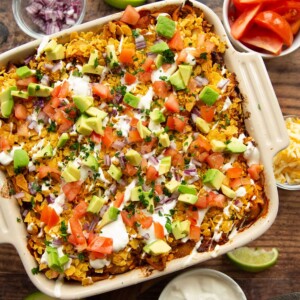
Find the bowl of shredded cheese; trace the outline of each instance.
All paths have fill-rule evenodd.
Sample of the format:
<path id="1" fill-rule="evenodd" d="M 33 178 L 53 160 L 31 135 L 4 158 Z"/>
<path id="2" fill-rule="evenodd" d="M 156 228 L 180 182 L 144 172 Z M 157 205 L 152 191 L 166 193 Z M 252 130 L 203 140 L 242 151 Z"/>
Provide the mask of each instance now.
<path id="1" fill-rule="evenodd" d="M 300 117 L 293 115 L 288 115 L 284 117 L 287 131 L 290 139 L 290 143 L 288 147 L 281 151 L 274 157 L 273 162 L 273 167 L 278 188 L 289 190 L 300 190 L 300 134 L 299 136 L 300 128 Z"/>

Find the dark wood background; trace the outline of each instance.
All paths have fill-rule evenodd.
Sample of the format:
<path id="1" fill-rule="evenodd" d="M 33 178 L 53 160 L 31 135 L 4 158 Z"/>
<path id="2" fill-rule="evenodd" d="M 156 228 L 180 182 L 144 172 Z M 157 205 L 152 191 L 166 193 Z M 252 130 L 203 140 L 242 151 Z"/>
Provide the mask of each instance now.
<path id="1" fill-rule="evenodd" d="M 300 291 L 300 192 L 279 190 L 280 204 L 278 216 L 274 224 L 265 234 L 250 245 L 269 248 L 278 247 L 280 254 L 277 265 L 265 271 L 253 274 L 241 271 L 231 264 L 225 255 L 201 264 L 199 267 L 216 269 L 225 273 L 233 278 L 241 287 L 249 300 L 260 300 L 269 299 L 285 294 Z M 268 71 L 281 107 L 283 114 L 300 114 L 300 49 L 288 56 L 265 61 L 266 66 Z M 9 245 L 1 244 L 0 249 L 0 299 L 7 300 L 17 300 L 22 299 L 30 293 L 37 290 L 30 281 L 25 272 L 17 253 L 13 247 Z M 151 300 L 158 299 L 159 295 L 166 284 L 180 272 L 164 277 L 98 296 L 90 299 L 131 299 Z M 32 40 L 19 29 L 13 17 L 11 6 L 11 0 L 0 0 L 0 53 Z M 87 0 L 87 11 L 84 21 L 92 20 L 117 11 L 107 5 L 101 0 Z M 221 17 L 223 0 L 208 0 L 202 2 L 208 5 Z"/>

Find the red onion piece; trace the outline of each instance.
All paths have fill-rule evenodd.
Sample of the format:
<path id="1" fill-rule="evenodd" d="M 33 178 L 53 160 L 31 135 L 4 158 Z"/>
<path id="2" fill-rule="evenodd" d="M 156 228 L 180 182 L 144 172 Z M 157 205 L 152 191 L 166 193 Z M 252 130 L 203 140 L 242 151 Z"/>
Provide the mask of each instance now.
<path id="1" fill-rule="evenodd" d="M 62 61 L 60 61 L 54 65 L 52 69 L 52 72 L 55 72 L 62 69 L 63 68 L 63 64 Z"/>
<path id="2" fill-rule="evenodd" d="M 104 205 L 101 209 L 99 214 L 101 218 L 102 216 L 103 218 L 104 213 L 107 211 L 108 207 L 108 205 Z"/>
<path id="3" fill-rule="evenodd" d="M 201 115 L 200 111 L 199 110 L 196 106 L 194 106 L 191 112 L 191 114 L 195 114 L 195 115 L 200 117 Z"/>
<path id="4" fill-rule="evenodd" d="M 184 170 L 184 174 L 188 175 L 189 176 L 197 175 L 197 169 L 193 168 L 194 169 L 190 169 Z"/>
<path id="5" fill-rule="evenodd" d="M 123 169 L 124 169 L 126 164 L 126 160 L 124 155 L 122 152 L 119 157 L 119 162 L 122 170 Z"/>
<path id="6" fill-rule="evenodd" d="M 29 210 L 27 209 L 23 211 L 22 216 L 25 217 L 26 217 L 27 213 L 28 215 Z"/>
<path id="7" fill-rule="evenodd" d="M 23 198 L 25 195 L 25 193 L 24 192 L 20 192 L 16 194 L 13 196 L 17 199 Z"/>
<path id="8" fill-rule="evenodd" d="M 221 89 L 225 88 L 228 84 L 230 81 L 230 80 L 226 78 L 227 79 L 222 79 L 218 82 L 217 87 Z"/>
<path id="9" fill-rule="evenodd" d="M 205 77 L 196 76 L 194 79 L 199 87 L 207 85 L 209 83 L 208 79 L 204 78 Z"/>
<path id="10" fill-rule="evenodd" d="M 149 233 L 146 233 L 142 235 L 143 238 L 147 240 L 151 237 L 150 236 Z"/>
<path id="11" fill-rule="evenodd" d="M 139 35 L 139 36 L 135 38 L 136 49 L 138 49 L 138 50 L 142 49 L 146 47 L 146 43 L 145 39 L 143 35 Z"/>
<path id="12" fill-rule="evenodd" d="M 42 121 L 45 123 L 43 124 L 47 124 L 49 120 L 49 117 L 42 111 L 41 110 L 38 114 L 37 119 Z"/>
<path id="13" fill-rule="evenodd" d="M 124 148 L 125 144 L 123 141 L 117 140 L 112 144 L 112 147 L 117 150 L 120 150 Z"/>
<path id="14" fill-rule="evenodd" d="M 92 232 L 96 226 L 99 221 L 100 217 L 99 219 L 99 216 L 94 216 L 94 217 L 91 222 L 88 229 L 89 232 Z"/>
<path id="15" fill-rule="evenodd" d="M 123 98 L 122 94 L 117 92 L 117 93 L 114 94 L 113 103 L 116 104 L 120 104 L 122 102 Z"/>
<path id="16" fill-rule="evenodd" d="M 111 193 L 109 194 L 115 194 L 117 189 L 117 186 L 114 182 L 110 187 L 108 191 Z"/>
<path id="17" fill-rule="evenodd" d="M 202 167 L 202 163 L 193 158 L 192 161 L 193 164 L 199 167 Z"/>
<path id="18" fill-rule="evenodd" d="M 107 154 L 104 156 L 104 165 L 109 166 L 110 166 L 111 162 L 110 156 Z"/>
<path id="19" fill-rule="evenodd" d="M 155 157 L 154 156 L 150 156 L 149 159 L 150 162 L 154 165 L 158 165 L 159 164 L 159 160 Z"/>
<path id="20" fill-rule="evenodd" d="M 52 241 L 52 245 L 56 247 L 62 246 L 63 242 L 60 238 L 54 238 Z"/>
<path id="21" fill-rule="evenodd" d="M 192 119 L 193 122 L 196 123 L 196 118 L 197 120 L 198 116 L 192 113 L 191 115 Z"/>
<path id="22" fill-rule="evenodd" d="M 48 86 L 49 86 L 49 76 L 45 74 L 44 74 L 42 78 L 41 79 L 41 84 Z"/>

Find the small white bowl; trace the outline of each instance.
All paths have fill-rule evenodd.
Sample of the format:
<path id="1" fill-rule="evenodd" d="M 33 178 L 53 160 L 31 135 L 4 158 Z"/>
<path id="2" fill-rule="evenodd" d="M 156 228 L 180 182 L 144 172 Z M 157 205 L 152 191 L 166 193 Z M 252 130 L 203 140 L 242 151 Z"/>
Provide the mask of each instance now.
<path id="1" fill-rule="evenodd" d="M 244 44 L 234 38 L 231 34 L 231 29 L 229 23 L 228 14 L 230 5 L 232 5 L 232 0 L 224 0 L 223 5 L 222 18 L 223 16 L 223 23 L 228 36 L 232 43 L 235 48 L 240 51 L 243 52 L 257 53 L 263 58 L 268 58 L 266 59 L 272 58 L 281 57 L 293 52 L 293 51 L 297 50 L 300 46 L 300 30 L 297 35 L 294 39 L 293 43 L 290 47 L 286 48 L 278 55 L 274 55 L 256 51 L 248 47 Z"/>
<path id="2" fill-rule="evenodd" d="M 193 269 L 178 276 L 168 283 L 160 295 L 159 300 L 182 299 L 205 299 L 240 300 L 246 300 L 246 296 L 238 284 L 231 278 L 225 274 L 212 269 L 203 269 L 199 268 L 197 269 Z"/>

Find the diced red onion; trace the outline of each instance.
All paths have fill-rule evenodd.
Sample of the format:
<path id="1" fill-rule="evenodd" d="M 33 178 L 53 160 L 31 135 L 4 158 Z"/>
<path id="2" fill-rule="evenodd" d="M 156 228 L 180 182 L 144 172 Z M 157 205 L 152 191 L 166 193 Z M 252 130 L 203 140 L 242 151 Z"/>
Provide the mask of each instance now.
<path id="1" fill-rule="evenodd" d="M 33 165 L 29 165 L 28 167 L 28 171 L 31 172 L 35 171 L 36 169 L 35 165 L 31 164 Z"/>
<path id="2" fill-rule="evenodd" d="M 49 194 L 46 198 L 46 199 L 48 203 L 49 204 L 54 203 L 55 200 L 56 199 L 51 196 Z"/>
<path id="3" fill-rule="evenodd" d="M 17 199 L 19 199 L 24 197 L 25 195 L 25 193 L 24 192 L 20 192 L 18 193 L 17 193 L 13 196 Z"/>
<path id="4" fill-rule="evenodd" d="M 62 61 L 60 61 L 54 65 L 52 69 L 52 72 L 55 72 L 62 69 L 63 68 L 63 64 Z"/>
<path id="5" fill-rule="evenodd" d="M 188 169 L 184 170 L 184 174 L 191 176 L 196 175 L 197 175 L 197 170 L 194 168 L 190 169 Z"/>
<path id="6" fill-rule="evenodd" d="M 177 173 L 175 171 L 175 177 L 176 181 L 181 181 L 181 176 Z"/>
<path id="7" fill-rule="evenodd" d="M 109 166 L 111 165 L 111 160 L 109 155 L 107 153 L 104 157 L 104 165 Z"/>
<path id="8" fill-rule="evenodd" d="M 202 163 L 193 158 L 192 161 L 193 164 L 199 167 L 202 167 Z"/>
<path id="9" fill-rule="evenodd" d="M 54 238 L 52 241 L 53 246 L 57 247 L 62 246 L 63 242 L 60 238 Z"/>
<path id="10" fill-rule="evenodd" d="M 234 201 L 234 205 L 240 208 L 243 206 L 242 200 L 241 202 L 239 199 L 237 199 Z"/>
<path id="11" fill-rule="evenodd" d="M 99 221 L 99 216 L 94 216 L 94 217 L 91 222 L 88 229 L 89 232 L 92 232 L 96 226 Z"/>
<path id="12" fill-rule="evenodd" d="M 29 211 L 28 209 L 25 209 L 22 214 L 23 217 L 26 217 Z"/>
<path id="13" fill-rule="evenodd" d="M 27 57 L 24 61 L 24 64 L 27 65 L 28 65 L 31 60 L 32 60 L 33 56 L 31 56 Z"/>
<path id="14" fill-rule="evenodd" d="M 124 155 L 122 152 L 119 156 L 119 162 L 122 169 L 124 169 L 126 164 L 126 160 Z"/>
<path id="15" fill-rule="evenodd" d="M 150 156 L 149 159 L 150 162 L 154 165 L 158 165 L 159 164 L 159 160 L 155 157 L 154 156 Z"/>
<path id="16" fill-rule="evenodd" d="M 138 49 L 138 50 L 142 49 L 146 47 L 146 43 L 145 39 L 143 35 L 139 35 L 139 36 L 135 38 L 136 49 Z"/>
<path id="17" fill-rule="evenodd" d="M 111 185 L 109 189 L 110 194 L 115 194 L 115 193 L 117 189 L 117 185 L 115 183 Z"/>
<path id="18" fill-rule="evenodd" d="M 123 98 L 122 94 L 120 93 L 116 93 L 114 94 L 113 103 L 116 104 L 120 104 L 122 102 Z"/>
<path id="19" fill-rule="evenodd" d="M 41 84 L 48 86 L 49 86 L 49 76 L 46 74 L 45 73 L 41 79 Z"/>
<path id="20" fill-rule="evenodd" d="M 120 150 L 124 148 L 125 144 L 123 141 L 117 140 L 112 144 L 112 148 L 117 149 L 115 150 Z"/>
<path id="21" fill-rule="evenodd" d="M 196 118 L 197 120 L 198 116 L 192 113 L 191 115 L 192 119 L 193 122 L 196 123 Z"/>
<path id="22" fill-rule="evenodd" d="M 226 79 L 222 79 L 218 82 L 217 87 L 221 89 L 225 88 L 228 84 L 230 81 L 229 79 L 225 78 Z"/>
<path id="23" fill-rule="evenodd" d="M 102 216 L 103 218 L 104 213 L 107 211 L 108 207 L 108 205 L 104 205 L 101 209 L 99 214 L 101 218 Z"/>
<path id="24" fill-rule="evenodd" d="M 191 114 L 195 114 L 197 116 L 201 116 L 201 114 L 199 110 L 196 106 L 194 106 L 191 112 Z"/>
<path id="25" fill-rule="evenodd" d="M 123 179 L 120 179 L 118 182 L 119 185 L 122 186 L 127 186 L 127 182 Z"/>
<path id="26" fill-rule="evenodd" d="M 111 115 L 115 117 L 116 115 L 117 117 L 118 113 L 117 109 L 113 108 L 115 109 L 112 109 Z"/>
<path id="27" fill-rule="evenodd" d="M 197 75 L 194 79 L 199 87 L 207 85 L 209 83 L 208 79 L 203 77 L 198 76 Z"/>
<path id="28" fill-rule="evenodd" d="M 46 63 L 44 65 L 45 69 L 50 70 L 52 70 L 53 66 L 52 64 Z"/>
<path id="29" fill-rule="evenodd" d="M 49 117 L 42 111 L 41 110 L 38 114 L 37 119 L 43 121 L 44 124 L 47 124 L 49 120 Z"/>
<path id="30" fill-rule="evenodd" d="M 142 235 L 143 238 L 147 240 L 151 237 L 150 236 L 149 233 L 146 233 Z"/>

